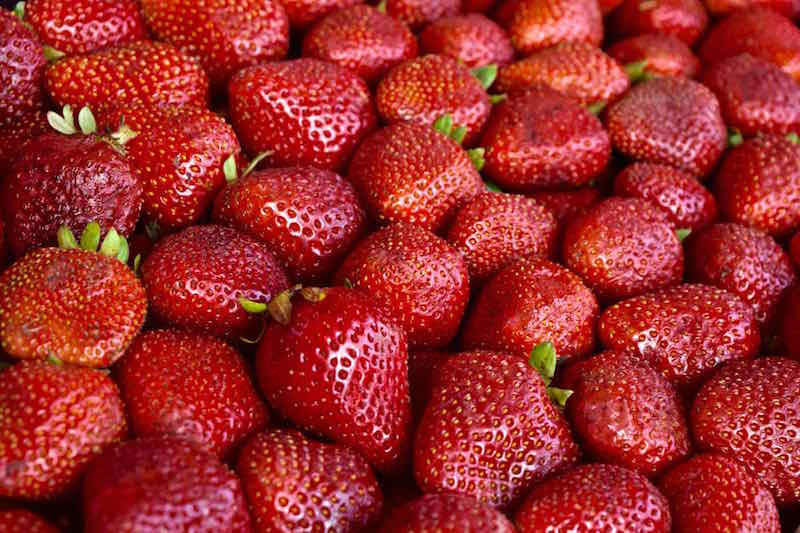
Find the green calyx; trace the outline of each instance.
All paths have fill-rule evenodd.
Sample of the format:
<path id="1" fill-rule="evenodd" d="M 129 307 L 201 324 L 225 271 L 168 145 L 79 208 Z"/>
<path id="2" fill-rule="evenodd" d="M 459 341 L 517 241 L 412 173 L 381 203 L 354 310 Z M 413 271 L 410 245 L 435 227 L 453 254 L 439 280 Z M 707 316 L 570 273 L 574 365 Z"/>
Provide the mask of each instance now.
<path id="1" fill-rule="evenodd" d="M 382 0 L 376 7 L 377 10 L 383 13 L 386 13 L 387 7 L 387 0 Z"/>
<path id="2" fill-rule="evenodd" d="M 490 181 L 484 179 L 484 183 L 488 191 L 493 192 L 501 193 L 503 192 L 501 188 L 496 184 Z"/>
<path id="3" fill-rule="evenodd" d="M 688 228 L 681 228 L 676 230 L 676 235 L 679 240 L 679 241 L 683 242 L 692 233 L 692 230 Z"/>
<path id="4" fill-rule="evenodd" d="M 800 144 L 800 137 L 797 133 L 793 132 L 786 135 L 786 139 L 792 143 L 796 145 Z"/>
<path id="5" fill-rule="evenodd" d="M 466 127 L 455 125 L 452 116 L 448 114 L 446 114 L 439 117 L 434 123 L 433 127 L 437 131 L 448 137 L 460 145 L 463 141 L 467 132 Z"/>
<path id="6" fill-rule="evenodd" d="M 498 68 L 496 64 L 492 64 L 481 67 L 472 69 L 471 72 L 474 77 L 480 82 L 484 89 L 488 90 L 492 85 L 496 79 L 498 74 Z"/>
<path id="7" fill-rule="evenodd" d="M 288 325 L 291 320 L 292 305 L 291 301 L 294 296 L 299 293 L 306 300 L 312 302 L 319 302 L 325 299 L 327 295 L 327 290 L 322 288 L 312 287 L 304 287 L 298 284 L 285 290 L 280 293 L 267 303 L 253 301 L 243 297 L 238 300 L 240 305 L 247 313 L 257 315 L 267 313 L 277 322 L 283 325 Z"/>
<path id="8" fill-rule="evenodd" d="M 27 2 L 21 1 L 16 3 L 13 9 L 13 14 L 19 19 L 24 21 L 26 5 Z"/>
<path id="9" fill-rule="evenodd" d="M 126 264 L 129 258 L 130 252 L 127 240 L 113 228 L 108 231 L 101 243 L 101 228 L 97 222 L 90 222 L 86 227 L 82 233 L 78 241 L 68 226 L 62 225 L 57 232 L 57 238 L 58 246 L 63 249 L 79 249 L 96 252 L 108 257 L 113 257 Z"/>
<path id="10" fill-rule="evenodd" d="M 75 118 L 71 105 L 65 105 L 62 109 L 62 115 L 52 111 L 47 113 L 47 120 L 51 127 L 60 133 L 67 135 L 74 135 L 80 132 L 84 135 L 91 135 L 97 133 L 97 126 L 96 121 L 91 111 L 88 107 L 81 108 L 78 114 L 78 121 L 76 126 Z"/>
<path id="11" fill-rule="evenodd" d="M 631 83 L 637 83 L 652 78 L 652 76 L 645 70 L 648 65 L 648 59 L 638 61 L 629 63 L 623 67 Z"/>
<path id="12" fill-rule="evenodd" d="M 53 63 L 64 57 L 65 57 L 65 53 L 54 48 L 49 46 L 43 46 L 42 51 L 45 58 L 48 62 Z"/>
<path id="13" fill-rule="evenodd" d="M 594 115 L 597 115 L 603 111 L 607 105 L 607 102 L 604 101 L 600 101 L 593 104 L 587 105 L 587 110 Z"/>
<path id="14" fill-rule="evenodd" d="M 496 105 L 506 100 L 507 100 L 507 94 L 495 94 L 489 96 L 489 100 L 492 105 Z"/>
<path id="15" fill-rule="evenodd" d="M 739 131 L 734 129 L 729 132 L 727 140 L 728 147 L 735 147 L 741 145 L 744 141 L 743 134 Z"/>
<path id="16" fill-rule="evenodd" d="M 254 158 L 250 162 L 245 168 L 241 174 L 238 173 L 237 158 L 237 154 L 231 154 L 223 163 L 223 172 L 227 182 L 232 183 L 236 181 L 237 179 L 245 177 L 252 173 L 261 162 L 266 158 L 274 155 L 274 151 L 266 151 L 259 154 Z"/>
<path id="17" fill-rule="evenodd" d="M 468 156 L 479 173 L 482 171 L 485 165 L 485 148 L 475 148 L 467 151 Z"/>
<path id="18" fill-rule="evenodd" d="M 541 343 L 534 347 L 530 354 L 529 363 L 539 373 L 543 379 L 547 388 L 548 395 L 552 402 L 562 409 L 565 405 L 567 400 L 572 394 L 572 391 L 550 386 L 554 378 L 557 364 L 557 355 L 553 344 L 550 341 Z"/>

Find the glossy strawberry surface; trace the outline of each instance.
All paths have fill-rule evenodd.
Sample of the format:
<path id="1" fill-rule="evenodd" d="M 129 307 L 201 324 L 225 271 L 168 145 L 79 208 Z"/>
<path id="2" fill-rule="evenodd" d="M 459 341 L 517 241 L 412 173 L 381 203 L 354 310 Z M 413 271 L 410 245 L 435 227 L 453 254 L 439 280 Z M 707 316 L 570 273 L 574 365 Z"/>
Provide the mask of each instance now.
<path id="1" fill-rule="evenodd" d="M 603 39 L 602 13 L 596 0 L 504 0 L 497 8 L 496 17 L 506 29 L 516 50 L 521 54 L 529 54 L 535 50 L 549 47 L 562 42 L 580 41 L 599 46 Z"/>
<path id="2" fill-rule="evenodd" d="M 387 0 L 385 7 L 387 14 L 405 23 L 414 30 L 419 30 L 427 24 L 443 17 L 455 15 L 459 12 L 461 0 Z"/>
<path id="3" fill-rule="evenodd" d="M 491 531 L 497 533 L 512 533 L 516 531 L 512 523 L 500 512 L 471 498 L 451 493 L 429 494 L 392 510 L 379 529 L 379 533 L 425 533 L 433 531 L 472 533 Z"/>
<path id="4" fill-rule="evenodd" d="M 651 0 L 643 2 L 639 0 L 624 0 L 618 8 L 612 13 L 609 24 L 612 33 L 619 37 L 633 36 L 649 33 L 658 33 L 675 36 L 683 41 L 688 45 L 692 46 L 704 32 L 709 23 L 709 19 L 704 6 L 701 0 Z"/>
<path id="5" fill-rule="evenodd" d="M 47 63 L 42 52 L 42 46 L 36 34 L 15 16 L 4 10 L 0 10 L 0 128 L 16 124 L 20 119 L 44 107 L 43 79 Z"/>
<path id="6" fill-rule="evenodd" d="M 700 70 L 700 62 L 688 45 L 675 36 L 658 33 L 649 33 L 635 36 L 617 42 L 607 50 L 608 55 L 623 65 L 627 65 L 646 62 L 642 72 L 654 76 L 672 76 L 690 78 L 694 78 Z"/>
<path id="7" fill-rule="evenodd" d="M 289 17 L 292 28 L 304 29 L 325 16 L 338 10 L 350 6 L 363 3 L 363 0 L 281 0 L 280 2 L 284 7 Z"/>
<path id="8" fill-rule="evenodd" d="M 492 20 L 481 14 L 468 14 L 464 15 L 440 18 L 429 25 L 419 34 L 420 49 L 423 54 L 436 54 L 445 55 L 458 60 L 468 67 L 474 68 L 490 65 L 504 65 L 510 63 L 514 57 L 514 50 L 510 40 L 504 31 Z"/>

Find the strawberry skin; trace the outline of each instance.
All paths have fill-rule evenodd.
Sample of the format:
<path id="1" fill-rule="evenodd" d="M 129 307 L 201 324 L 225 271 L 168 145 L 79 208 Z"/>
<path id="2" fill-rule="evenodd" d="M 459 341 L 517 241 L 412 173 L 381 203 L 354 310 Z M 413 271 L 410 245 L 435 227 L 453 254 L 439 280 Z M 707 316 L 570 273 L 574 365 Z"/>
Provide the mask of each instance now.
<path id="1" fill-rule="evenodd" d="M 441 18 L 458 14 L 461 4 L 461 0 L 386 0 L 386 13 L 391 16 L 407 24 L 413 30 L 417 31 L 429 23 L 433 22 Z"/>
<path id="2" fill-rule="evenodd" d="M 704 32 L 709 22 L 705 8 L 701 0 L 648 0 L 644 2 L 640 0 L 624 0 L 621 4 L 612 14 L 609 20 L 610 32 L 618 37 L 625 37 L 653 33 L 657 33 L 675 36 L 691 47 Z"/>
<path id="3" fill-rule="evenodd" d="M 24 145 L 32 139 L 52 130 L 46 119 L 46 114 L 43 110 L 42 111 L 30 112 L 18 118 L 16 123 L 4 127 L 0 127 L 0 176 L 5 176 L 14 160 L 21 154 L 25 154 Z"/>
<path id="4" fill-rule="evenodd" d="M 540 191 L 528 195 L 547 208 L 555 215 L 558 227 L 558 233 L 557 248 L 560 248 L 560 238 L 566 226 L 572 219 L 585 212 L 602 200 L 601 192 L 595 187 L 590 186 L 573 190 L 561 191 Z"/>
<path id="5" fill-rule="evenodd" d="M 288 14 L 292 29 L 306 29 L 316 21 L 322 18 L 326 15 L 350 6 L 363 3 L 364 0 L 279 0 Z"/>
<path id="6" fill-rule="evenodd" d="M 6 10 L 0 10 L 0 127 L 13 126 L 26 116 L 45 107 L 45 98 L 43 90 L 44 73 L 47 62 L 42 52 L 42 45 L 34 32 L 15 16 Z"/>
<path id="7" fill-rule="evenodd" d="M 75 489 L 87 465 L 107 447 L 124 438 L 127 432 L 124 407 L 116 386 L 110 378 L 101 371 L 73 366 L 65 366 L 39 361 L 24 361 L 0 372 L 0 412 L 9 413 L 0 420 L 0 470 L 4 473 L 0 487 L 0 497 L 31 500 L 50 500 L 62 497 Z"/>
<path id="8" fill-rule="evenodd" d="M 516 531 L 512 523 L 500 512 L 487 505 L 465 496 L 451 493 L 442 493 L 438 494 L 428 494 L 399 507 L 391 511 L 379 529 L 379 533 L 425 533 L 438 532 L 481 533 L 489 532 L 498 533 L 512 533 Z"/>
<path id="9" fill-rule="evenodd" d="M 60 533 L 61 530 L 47 521 L 43 518 L 31 512 L 21 508 L 12 508 L 8 509 L 0 510 L 0 529 L 6 533 Z"/>
<path id="10" fill-rule="evenodd" d="M 634 36 L 618 42 L 607 50 L 608 55 L 623 65 L 646 62 L 643 72 L 653 76 L 671 76 L 689 78 L 694 78 L 700 70 L 700 62 L 688 45 L 675 36 L 655 33 Z"/>
<path id="11" fill-rule="evenodd" d="M 500 26 L 484 15 L 474 13 L 463 15 L 441 18 L 429 25 L 420 33 L 419 38 L 420 49 L 423 54 L 438 54 L 448 56 L 457 60 L 471 68 L 481 67 L 493 64 L 502 66 L 511 63 L 514 57 L 514 50 L 509 38 Z"/>
<path id="12" fill-rule="evenodd" d="M 346 446 L 315 441 L 294 430 L 273 430 L 255 436 L 246 443 L 238 459 L 237 472 L 240 476 L 253 518 L 253 530 L 257 533 L 279 531 L 360 531 L 375 523 L 381 514 L 383 501 L 382 493 L 368 462 L 360 455 Z"/>
<path id="13" fill-rule="evenodd" d="M 756 7 L 766 7 L 778 12 L 787 17 L 796 18 L 800 13 L 800 2 L 797 0 L 705 0 L 705 4 L 710 13 L 714 15 L 723 15 L 735 11 L 749 9 Z"/>
<path id="14" fill-rule="evenodd" d="M 504 0 L 497 9 L 496 18 L 506 28 L 515 49 L 522 55 L 527 55 L 539 49 L 546 48 L 562 42 L 579 41 L 586 42 L 594 46 L 600 46 L 603 39 L 602 13 L 596 0 Z"/>

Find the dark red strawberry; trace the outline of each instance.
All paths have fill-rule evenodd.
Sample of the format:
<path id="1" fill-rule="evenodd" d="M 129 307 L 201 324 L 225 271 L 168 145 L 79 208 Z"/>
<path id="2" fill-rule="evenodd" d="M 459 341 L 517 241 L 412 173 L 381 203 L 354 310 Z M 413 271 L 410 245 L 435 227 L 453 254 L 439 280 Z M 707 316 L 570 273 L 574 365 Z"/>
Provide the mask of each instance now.
<path id="1" fill-rule="evenodd" d="M 561 413 L 549 398 L 545 379 L 520 356 L 494 352 L 470 352 L 449 359 L 440 367 L 430 401 L 419 425 L 414 444 L 414 474 L 420 488 L 426 492 L 457 492 L 495 508 L 509 509 L 535 484 L 547 476 L 578 462 L 580 452 Z"/>
<path id="2" fill-rule="evenodd" d="M 800 459 L 800 363 L 782 357 L 767 357 L 748 361 L 734 362 L 722 368 L 700 389 L 692 408 L 691 425 L 695 441 L 699 449 L 729 455 L 740 462 L 771 491 L 779 506 L 797 504 L 800 499 L 800 482 L 796 466 Z"/>
<path id="3" fill-rule="evenodd" d="M 349 69 L 370 84 L 374 84 L 391 68 L 405 61 L 416 57 L 418 49 L 417 41 L 406 25 L 372 6 L 359 4 L 330 13 L 307 33 L 303 41 L 302 55 L 334 63 Z"/>
<path id="4" fill-rule="evenodd" d="M 562 362 L 585 357 L 591 353 L 595 345 L 595 324 L 598 313 L 598 304 L 592 292 L 570 271 L 545 259 L 529 258 L 510 264 L 488 281 L 474 301 L 462 332 L 462 345 L 467 349 L 484 349 L 501 351 L 526 356 L 540 343 L 552 341 Z"/>
<path id="5" fill-rule="evenodd" d="M 797 232 L 790 243 L 790 251 L 791 257 L 798 268 L 800 268 L 800 232 Z"/>
<path id="6" fill-rule="evenodd" d="M 290 61 L 266 64 L 245 69 L 234 75 L 229 85 L 230 111 L 234 126 L 245 149 L 252 155 L 267 151 L 273 152 L 269 161 L 274 165 L 311 164 L 322 168 L 341 169 L 347 162 L 354 148 L 377 122 L 366 83 L 346 68 L 314 59 L 298 59 Z"/>
<path id="7" fill-rule="evenodd" d="M 472 68 L 488 66 L 493 64 L 501 66 L 510 63 L 514 57 L 514 49 L 506 33 L 492 20 L 481 14 L 468 14 L 464 15 L 441 18 L 429 25 L 420 33 L 419 38 L 421 52 L 425 54 L 441 54 L 458 60 L 468 67 Z"/>
<path id="8" fill-rule="evenodd" d="M 318 283 L 327 280 L 337 266 L 366 230 L 366 217 L 354 187 L 334 172 L 308 166 L 270 169 L 255 172 L 231 182 L 218 197 L 215 203 L 214 219 L 221 223 L 226 223 L 265 242 L 284 265 L 291 278 L 302 283 Z"/>
<path id="9" fill-rule="evenodd" d="M 60 533 L 61 530 L 43 518 L 29 511 L 22 508 L 12 508 L 0 510 L 0 529 L 6 533 Z"/>
<path id="10" fill-rule="evenodd" d="M 705 8 L 701 0 L 624 0 L 618 8 L 614 11 L 609 20 L 609 26 L 612 33 L 619 37 L 625 37 L 651 33 L 657 33 L 675 36 L 690 46 L 704 33 L 709 21 Z"/>
<path id="11" fill-rule="evenodd" d="M 766 7 L 776 11 L 790 18 L 794 18 L 800 15 L 800 2 L 797 0 L 705 0 L 705 4 L 710 13 L 714 15 L 723 15 L 734 11 L 748 9 L 756 7 Z"/>
<path id="12" fill-rule="evenodd" d="M 688 278 L 697 282 L 716 286 L 737 295 L 753 307 L 757 321 L 762 326 L 769 324 L 772 320 L 783 291 L 796 280 L 788 254 L 768 235 L 758 230 L 731 223 L 713 225 L 691 236 L 686 243 L 686 269 Z"/>
<path id="13" fill-rule="evenodd" d="M 258 350 L 256 365 L 260 385 L 270 404 L 276 411 L 302 429 L 321 435 L 353 448 L 364 456 L 380 473 L 393 474 L 402 472 L 407 460 L 410 436 L 410 410 L 407 343 L 404 331 L 391 320 L 371 297 L 360 291 L 343 288 L 305 290 L 290 303 L 292 291 L 287 291 L 269 306 L 281 322 L 268 323 Z"/>
<path id="14" fill-rule="evenodd" d="M 174 531 L 212 531 L 220 533 L 245 533 L 250 531 L 250 520 L 242 487 L 236 476 L 213 455 L 198 448 L 190 442 L 175 438 L 154 438 L 132 440 L 113 447 L 93 462 L 87 472 L 83 485 L 83 511 L 86 531 L 94 533 L 133 533 L 145 530 Z"/>
<path id="15" fill-rule="evenodd" d="M 413 420 L 417 421 L 420 419 L 430 399 L 435 378 L 441 365 L 450 357 L 459 355 L 438 351 L 422 351 L 409 353 L 409 380 Z"/>
<path id="16" fill-rule="evenodd" d="M 608 55 L 623 65 L 634 65 L 643 64 L 642 71 L 645 75 L 656 76 L 672 76 L 690 78 L 695 77 L 700 68 L 700 62 L 686 43 L 674 36 L 656 33 L 652 33 L 634 36 L 618 42 L 607 50 Z"/>
<path id="17" fill-rule="evenodd" d="M 428 533 L 435 532 L 484 533 L 486 532 L 501 533 L 512 533 L 516 531 L 512 523 L 500 512 L 487 505 L 472 498 L 452 493 L 442 493 L 438 494 L 429 494 L 396 508 L 389 513 L 378 531 L 382 533 Z"/>
<path id="18" fill-rule="evenodd" d="M 497 2 L 497 0 L 462 0 L 461 4 L 461 8 L 463 12 L 468 13 L 485 13 L 489 11 Z"/>
<path id="19" fill-rule="evenodd" d="M 288 15 L 293 29 L 305 29 L 328 14 L 346 7 L 362 3 L 365 0 L 279 0 L 284 7 Z"/>
<path id="20" fill-rule="evenodd" d="M 253 437 L 247 442 L 239 456 L 237 470 L 242 482 L 253 518 L 253 532 L 266 533 L 277 531 L 320 531 L 334 529 L 338 531 L 362 531 L 380 519 L 383 501 L 381 490 L 368 462 L 352 449 L 342 445 L 322 443 L 311 439 L 294 430 L 273 430 Z"/>
<path id="21" fill-rule="evenodd" d="M 17 125 L 26 117 L 45 107 L 45 96 L 43 90 L 44 73 L 47 62 L 42 52 L 42 46 L 35 33 L 13 14 L 5 10 L 0 10 L 0 128 Z"/>
<path id="22" fill-rule="evenodd" d="M 738 462 L 732 458 L 717 454 L 700 454 L 669 471 L 659 482 L 659 487 L 671 504 L 674 532 L 705 531 L 748 531 L 754 533 L 776 533 L 780 531 L 779 517 L 775 502 L 769 491 Z"/>
<path id="23" fill-rule="evenodd" d="M 128 410 L 133 431 L 138 436 L 177 436 L 188 440 L 222 457 L 249 435 L 264 428 L 268 421 L 268 413 L 248 375 L 249 371 L 241 355 L 222 341 L 210 336 L 173 330 L 148 331 L 139 336 L 115 369 L 115 374 Z"/>
<path id="24" fill-rule="evenodd" d="M 0 273 L 6 265 L 8 255 L 5 236 L 4 227 L 2 214 L 0 211 Z"/>
<path id="25" fill-rule="evenodd" d="M 0 419 L 0 464 L 3 474 L 0 490 L 0 497 L 31 500 L 52 500 L 67 495 L 77 488 L 80 478 L 90 461 L 109 446 L 125 437 L 127 431 L 124 406 L 115 383 L 104 373 L 98 370 L 39 361 L 24 361 L 0 372 L 0 412 L 10 414 Z"/>
<path id="26" fill-rule="evenodd" d="M 623 0 L 597 0 L 602 12 L 605 16 L 611 12 L 623 2 Z"/>
<path id="27" fill-rule="evenodd" d="M 687 79 L 666 77 L 646 81 L 634 87 L 619 101 L 610 108 L 607 115 L 607 126 L 614 148 L 630 158 L 656 163 L 662 163 L 682 168 L 697 176 L 704 176 L 710 172 L 725 149 L 727 140 L 727 131 L 721 115 L 719 103 L 713 93 L 701 84 Z"/>
<path id="28" fill-rule="evenodd" d="M 541 191 L 528 195 L 549 209 L 556 217 L 558 228 L 558 236 L 562 235 L 565 227 L 572 219 L 585 212 L 603 199 L 600 190 L 595 187 L 584 187 L 578 189 L 566 191 Z"/>
<path id="29" fill-rule="evenodd" d="M 349 168 L 348 179 L 358 190 L 371 217 L 381 223 L 404 222 L 413 223 L 435 232 L 441 232 L 449 222 L 458 208 L 479 193 L 485 190 L 481 177 L 467 153 L 454 141 L 430 127 L 407 123 L 399 123 L 381 129 L 366 139 L 356 151 Z"/>
<path id="30" fill-rule="evenodd" d="M 585 184 L 602 172 L 608 163 L 611 151 L 609 138 L 598 119 L 574 100 L 544 86 L 536 86 L 505 100 L 495 107 L 481 142 L 486 149 L 486 160 L 485 173 L 505 190 L 526 191 L 579 186 Z"/>
<path id="31" fill-rule="evenodd" d="M 537 201 L 523 196 L 493 192 L 486 192 L 478 195 L 459 210 L 447 233 L 447 240 L 463 254 L 473 283 L 477 283 L 494 274 L 507 264 L 522 257 L 537 256 L 552 258 L 555 254 L 557 231 L 557 222 L 553 213 Z"/>
<path id="32" fill-rule="evenodd" d="M 46 119 L 46 113 L 43 111 L 36 111 L 24 115 L 18 118 L 16 123 L 4 127 L 0 127 L 0 177 L 5 176 L 14 160 L 21 154 L 25 152 L 23 146 L 32 139 L 52 130 Z"/>
<path id="33" fill-rule="evenodd" d="M 787 356 L 796 360 L 800 361 L 800 285 L 796 284 L 786 291 L 781 305 L 780 326 L 780 332 L 782 336 L 783 344 Z"/>
<path id="34" fill-rule="evenodd" d="M 583 533 L 598 531 L 646 531 L 656 533 L 669 533 L 671 529 L 671 519 L 668 501 L 644 476 L 619 466 L 596 464 L 590 464 L 577 467 L 536 486 L 515 514 L 514 519 L 520 533 L 532 533 L 544 531 L 573 531 Z"/>
<path id="35" fill-rule="evenodd" d="M 265 304 L 290 285 L 280 264 L 265 244 L 232 228 L 210 225 L 191 227 L 161 240 L 141 265 L 142 282 L 146 288 L 152 316 L 162 324 L 192 329 L 230 338 L 245 334 L 260 321 L 240 307 L 239 299 L 244 298 Z"/>
<path id="36" fill-rule="evenodd" d="M 387 0 L 385 4 L 385 9 L 388 15 L 400 20 L 410 26 L 412 30 L 419 30 L 427 24 L 435 21 L 443 17 L 457 15 L 460 9 L 461 0 Z"/>
<path id="37" fill-rule="evenodd" d="M 715 197 L 689 173 L 667 165 L 648 163 L 633 163 L 624 169 L 615 179 L 614 188 L 615 195 L 625 197 L 643 198 L 659 206 L 668 216 L 672 224 L 677 228 L 695 230 L 709 225 L 717 218 L 718 212 Z"/>

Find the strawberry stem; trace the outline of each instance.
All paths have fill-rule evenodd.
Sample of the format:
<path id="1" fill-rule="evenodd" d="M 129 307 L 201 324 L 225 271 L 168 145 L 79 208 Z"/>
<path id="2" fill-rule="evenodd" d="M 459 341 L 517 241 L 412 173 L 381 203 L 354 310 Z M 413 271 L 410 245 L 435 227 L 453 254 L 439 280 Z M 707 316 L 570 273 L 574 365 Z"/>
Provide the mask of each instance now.
<path id="1" fill-rule="evenodd" d="M 253 301 L 243 297 L 237 299 L 241 307 L 249 314 L 262 314 L 267 311 L 267 304 Z"/>
<path id="2" fill-rule="evenodd" d="M 274 155 L 274 151 L 266 151 L 261 153 L 260 153 L 247 165 L 242 173 L 241 177 L 245 177 L 254 171 L 261 161 L 268 157 Z"/>
<path id="3" fill-rule="evenodd" d="M 479 81 L 485 90 L 488 90 L 492 85 L 496 79 L 498 74 L 498 68 L 496 64 L 492 64 L 470 70 L 472 74 Z"/>

